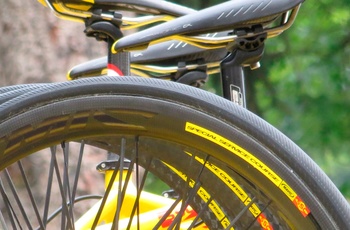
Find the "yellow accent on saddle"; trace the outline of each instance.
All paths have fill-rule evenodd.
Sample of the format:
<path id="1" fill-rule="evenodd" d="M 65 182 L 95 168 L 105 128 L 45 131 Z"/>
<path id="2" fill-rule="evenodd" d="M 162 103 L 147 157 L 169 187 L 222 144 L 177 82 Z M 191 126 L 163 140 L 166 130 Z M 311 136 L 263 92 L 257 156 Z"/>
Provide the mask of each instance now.
<path id="1" fill-rule="evenodd" d="M 46 0 L 38 0 L 38 2 L 45 6 L 46 8 L 47 6 L 47 5 L 45 1 Z"/>

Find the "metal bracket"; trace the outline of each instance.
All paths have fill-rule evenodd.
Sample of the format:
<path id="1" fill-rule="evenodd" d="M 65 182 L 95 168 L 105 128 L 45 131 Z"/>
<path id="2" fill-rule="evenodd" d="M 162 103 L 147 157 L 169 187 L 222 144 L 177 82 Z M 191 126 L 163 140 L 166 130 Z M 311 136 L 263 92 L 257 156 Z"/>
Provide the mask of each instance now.
<path id="1" fill-rule="evenodd" d="M 101 10 L 94 10 L 93 15 L 89 18 L 85 20 L 85 26 L 86 28 L 84 32 L 89 37 L 95 37 L 97 40 L 102 41 L 100 40 L 106 41 L 110 38 L 114 41 L 115 41 L 119 39 L 124 36 L 123 35 L 120 29 L 120 27 L 122 24 L 122 14 L 118 12 L 109 12 L 105 13 Z M 108 18 L 108 20 L 105 19 Z"/>
<path id="2" fill-rule="evenodd" d="M 106 160 L 108 161 L 103 161 L 99 163 L 96 167 L 96 171 L 97 170 L 102 173 L 103 172 L 110 170 L 115 170 L 117 165 L 121 165 L 120 164 L 119 160 Z M 130 160 L 125 159 L 123 163 L 124 167 L 122 168 L 125 170 L 129 169 L 131 162 Z"/>

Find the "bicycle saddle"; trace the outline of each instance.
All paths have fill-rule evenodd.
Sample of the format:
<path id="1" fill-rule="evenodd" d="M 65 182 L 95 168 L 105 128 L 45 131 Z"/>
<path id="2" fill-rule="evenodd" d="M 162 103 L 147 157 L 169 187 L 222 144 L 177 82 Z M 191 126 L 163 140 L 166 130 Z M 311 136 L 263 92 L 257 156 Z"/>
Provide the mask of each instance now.
<path id="1" fill-rule="evenodd" d="M 180 16 L 196 12 L 196 10 L 169 2 L 161 0 L 162 1 L 156 0 L 158 1 L 152 0 L 95 0 L 94 7 L 97 8 L 104 8 L 110 10 L 121 10 L 137 12 L 142 13 L 149 13 L 158 15 L 159 14 L 165 14 L 177 17 Z"/>
<path id="2" fill-rule="evenodd" d="M 122 38 L 115 43 L 112 49 L 115 52 L 127 49 L 140 48 L 145 48 L 152 42 L 162 41 L 166 38 L 178 35 L 193 35 L 233 29 L 251 27 L 257 25 L 263 25 L 272 21 L 282 14 L 300 5 L 305 0 L 287 0 L 283 1 L 279 0 L 231 0 L 196 12 L 150 28 Z"/>
<path id="3" fill-rule="evenodd" d="M 50 8 L 54 10 L 58 16 L 65 18 L 71 18 L 79 20 L 89 18 L 95 13 L 93 11 L 97 9 L 101 10 L 105 10 L 106 12 L 117 11 L 129 11 L 144 14 L 161 15 L 163 14 L 176 17 L 196 12 L 196 10 L 169 2 L 161 0 L 153 1 L 155 0 L 94 0 L 90 1 L 82 0 L 37 0 L 41 3 L 46 6 L 50 6 Z"/>

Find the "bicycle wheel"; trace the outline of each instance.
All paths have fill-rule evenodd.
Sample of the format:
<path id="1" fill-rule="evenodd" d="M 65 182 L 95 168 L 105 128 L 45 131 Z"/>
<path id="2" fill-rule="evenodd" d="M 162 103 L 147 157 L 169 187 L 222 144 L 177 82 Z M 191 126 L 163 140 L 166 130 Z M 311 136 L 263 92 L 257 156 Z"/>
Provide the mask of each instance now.
<path id="1" fill-rule="evenodd" d="M 124 77 L 120 78 L 92 78 L 44 86 L 8 101 L 0 106 L 1 195 L 3 199 L 0 218 L 2 226 L 45 229 L 49 226 L 64 229 L 82 228 L 79 221 L 89 222 L 86 228 L 119 229 L 199 229 L 203 228 L 218 229 L 349 229 L 350 210 L 346 201 L 329 179 L 307 155 L 281 133 L 248 111 L 210 93 L 180 84 L 150 79 Z M 173 199 L 150 198 L 159 200 L 150 202 L 142 195 L 148 175 L 158 178 L 175 191 Z M 118 202 L 108 215 L 103 212 L 108 204 L 108 199 L 115 190 Z M 100 182 L 98 174 L 92 165 L 97 165 L 98 170 L 110 173 L 110 183 Z M 132 174 L 134 178 L 135 197 L 129 201 L 127 189 L 132 186 Z M 86 214 L 97 201 L 98 207 L 91 217 L 86 218 Z M 82 200 L 89 200 L 90 204 L 79 207 Z M 117 156 L 113 161 L 106 156 Z M 117 181 L 118 189 L 112 188 Z M 89 193 L 101 194 L 96 196 Z M 42 189 L 35 189 L 35 185 Z"/>

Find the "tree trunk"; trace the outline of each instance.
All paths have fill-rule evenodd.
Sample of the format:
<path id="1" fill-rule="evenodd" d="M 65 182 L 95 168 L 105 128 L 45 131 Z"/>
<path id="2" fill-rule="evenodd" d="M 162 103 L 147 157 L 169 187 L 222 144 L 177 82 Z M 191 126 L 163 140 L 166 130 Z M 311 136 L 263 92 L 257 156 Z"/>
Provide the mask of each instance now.
<path id="1" fill-rule="evenodd" d="M 0 86 L 25 83 L 45 82 L 62 81 L 66 80 L 65 76 L 68 70 L 75 65 L 87 60 L 104 55 L 106 54 L 105 45 L 85 36 L 83 32 L 85 26 L 81 23 L 63 20 L 54 16 L 50 9 L 43 6 L 35 0 L 7 0 L 0 2 L 0 32 L 1 36 L 0 45 Z"/>

